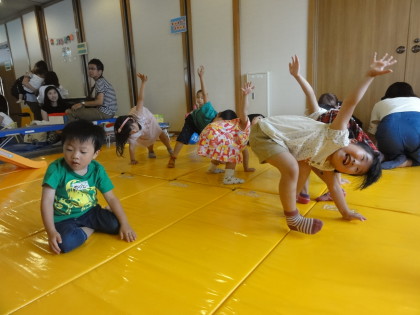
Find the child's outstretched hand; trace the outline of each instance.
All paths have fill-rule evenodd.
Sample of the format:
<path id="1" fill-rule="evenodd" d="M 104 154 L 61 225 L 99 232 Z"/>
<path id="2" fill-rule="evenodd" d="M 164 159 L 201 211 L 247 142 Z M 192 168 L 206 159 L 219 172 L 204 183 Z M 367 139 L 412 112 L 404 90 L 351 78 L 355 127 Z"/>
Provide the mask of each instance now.
<path id="1" fill-rule="evenodd" d="M 199 66 L 197 71 L 199 76 L 200 77 L 201 77 L 205 74 L 204 73 L 205 70 L 203 65 Z"/>
<path id="2" fill-rule="evenodd" d="M 359 213 L 355 211 L 351 211 L 344 216 L 342 217 L 346 220 L 350 220 L 348 221 L 354 220 L 358 220 L 363 221 L 367 220 L 364 216 Z"/>
<path id="3" fill-rule="evenodd" d="M 148 79 L 147 75 L 139 73 L 137 73 L 137 77 L 139 77 L 142 82 L 146 82 Z"/>
<path id="4" fill-rule="evenodd" d="M 385 74 L 392 72 L 392 69 L 385 69 L 390 66 L 391 66 L 397 62 L 397 61 L 393 56 L 389 56 L 387 52 L 381 59 L 377 60 L 377 53 L 375 52 L 372 64 L 370 65 L 370 69 L 368 73 L 368 76 L 373 77 Z"/>
<path id="5" fill-rule="evenodd" d="M 252 93 L 252 92 L 254 89 L 255 88 L 253 84 L 251 83 L 253 82 L 246 82 L 243 86 L 242 91 L 244 95 L 248 95 L 248 94 Z"/>
<path id="6" fill-rule="evenodd" d="M 126 240 L 127 242 L 131 242 L 135 240 L 136 240 L 136 234 L 129 224 L 124 224 L 126 225 L 121 225 L 120 230 L 120 236 L 121 240 Z"/>
<path id="7" fill-rule="evenodd" d="M 61 250 L 58 244 L 63 242 L 62 241 L 61 236 L 57 231 L 52 231 L 54 232 L 48 233 L 48 241 L 50 248 L 54 253 L 59 254 L 60 254 Z"/>
<path id="8" fill-rule="evenodd" d="M 292 76 L 295 77 L 299 76 L 299 72 L 300 68 L 299 59 L 295 54 L 293 57 L 292 55 L 292 60 L 289 64 L 289 71 Z"/>

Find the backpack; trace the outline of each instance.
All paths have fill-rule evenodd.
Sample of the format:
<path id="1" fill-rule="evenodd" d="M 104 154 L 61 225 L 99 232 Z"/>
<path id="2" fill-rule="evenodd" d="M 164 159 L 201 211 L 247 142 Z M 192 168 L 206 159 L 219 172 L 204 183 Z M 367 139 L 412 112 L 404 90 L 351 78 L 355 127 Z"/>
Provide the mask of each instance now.
<path id="1" fill-rule="evenodd" d="M 11 94 L 17 99 L 19 99 L 19 94 L 26 94 L 26 92 L 23 87 L 22 83 L 24 76 L 21 76 L 15 81 L 11 88 Z"/>

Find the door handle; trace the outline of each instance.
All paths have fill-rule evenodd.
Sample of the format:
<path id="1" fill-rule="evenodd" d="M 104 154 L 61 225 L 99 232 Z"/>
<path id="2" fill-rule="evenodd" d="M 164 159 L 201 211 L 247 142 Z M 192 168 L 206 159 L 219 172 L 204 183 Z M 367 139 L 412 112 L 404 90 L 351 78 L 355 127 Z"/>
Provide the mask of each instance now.
<path id="1" fill-rule="evenodd" d="M 405 52 L 406 51 L 406 47 L 404 46 L 399 46 L 398 48 L 397 46 L 396 52 L 397 54 L 401 54 Z"/>
<path id="2" fill-rule="evenodd" d="M 420 45 L 414 45 L 411 49 L 411 50 L 413 53 L 417 53 L 420 52 Z"/>

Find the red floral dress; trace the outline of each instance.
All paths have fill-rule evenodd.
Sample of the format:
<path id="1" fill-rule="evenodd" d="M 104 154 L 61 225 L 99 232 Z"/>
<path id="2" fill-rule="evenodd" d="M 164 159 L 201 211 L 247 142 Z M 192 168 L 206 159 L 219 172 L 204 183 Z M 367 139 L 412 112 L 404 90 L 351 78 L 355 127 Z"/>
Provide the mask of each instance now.
<path id="1" fill-rule="evenodd" d="M 242 163 L 242 151 L 246 146 L 249 139 L 250 128 L 250 124 L 249 120 L 246 127 L 243 131 L 240 127 L 240 119 L 238 119 L 217 121 L 209 124 L 205 128 L 200 134 L 198 154 L 223 163 L 229 162 L 234 163 Z"/>

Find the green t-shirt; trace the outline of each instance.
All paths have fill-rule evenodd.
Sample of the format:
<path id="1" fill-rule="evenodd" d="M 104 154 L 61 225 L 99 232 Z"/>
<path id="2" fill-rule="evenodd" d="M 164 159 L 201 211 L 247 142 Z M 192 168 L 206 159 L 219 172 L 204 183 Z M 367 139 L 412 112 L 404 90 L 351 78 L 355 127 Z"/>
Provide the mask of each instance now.
<path id="1" fill-rule="evenodd" d="M 89 164 L 87 173 L 82 176 L 75 173 L 66 163 L 64 158 L 60 158 L 49 165 L 43 180 L 43 185 L 48 184 L 51 188 L 56 189 L 54 201 L 54 222 L 58 222 L 72 218 L 76 218 L 84 214 L 93 207 L 97 205 L 97 189 L 103 194 L 113 189 L 114 187 L 103 166 L 94 160 Z"/>
<path id="2" fill-rule="evenodd" d="M 217 113 L 217 112 L 213 107 L 211 103 L 212 102 L 208 102 L 198 109 L 194 110 L 191 114 L 195 125 L 200 132 L 216 117 Z"/>

